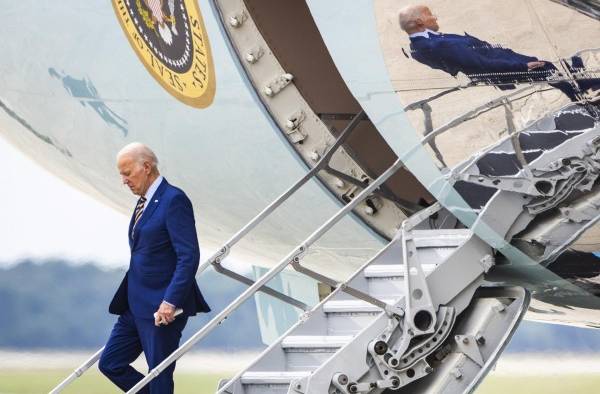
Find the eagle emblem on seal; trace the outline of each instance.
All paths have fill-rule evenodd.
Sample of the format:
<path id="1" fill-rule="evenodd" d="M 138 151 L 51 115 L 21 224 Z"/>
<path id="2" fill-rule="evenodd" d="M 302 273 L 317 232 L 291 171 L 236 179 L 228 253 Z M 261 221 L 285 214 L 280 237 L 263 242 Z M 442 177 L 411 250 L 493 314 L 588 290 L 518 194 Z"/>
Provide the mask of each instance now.
<path id="1" fill-rule="evenodd" d="M 173 42 L 173 36 L 177 36 L 178 32 L 176 26 L 176 20 L 174 15 L 175 11 L 175 0 L 142 0 L 146 8 L 145 10 L 141 9 L 142 5 L 139 0 L 137 0 L 137 6 L 147 27 L 151 30 L 155 31 L 167 45 L 171 45 Z"/>
<path id="2" fill-rule="evenodd" d="M 216 86 L 216 78 L 209 40 L 197 0 L 112 0 L 114 11 L 129 42 L 144 66 L 156 81 L 173 96 L 184 103 L 197 108 L 205 108 L 211 104 L 214 98 Z"/>

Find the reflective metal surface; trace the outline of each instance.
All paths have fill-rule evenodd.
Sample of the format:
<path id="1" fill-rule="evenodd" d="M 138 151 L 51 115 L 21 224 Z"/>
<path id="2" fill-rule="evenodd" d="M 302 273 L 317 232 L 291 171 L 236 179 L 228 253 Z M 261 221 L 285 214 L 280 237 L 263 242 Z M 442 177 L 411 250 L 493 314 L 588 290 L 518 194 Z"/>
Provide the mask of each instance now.
<path id="1" fill-rule="evenodd" d="M 507 283 L 526 283 L 535 290 L 553 283 L 558 291 L 541 299 L 536 291 L 532 307 L 547 312 L 560 305 L 570 305 L 574 313 L 562 312 L 556 320 L 585 325 L 594 325 L 600 316 L 597 311 L 600 304 L 593 292 L 565 280 L 555 273 L 537 265 L 520 245 L 509 243 L 501 224 L 504 211 L 478 218 L 481 204 L 474 203 L 465 189 L 451 187 L 445 174 L 452 168 L 497 143 L 512 129 L 520 130 L 569 105 L 569 97 L 561 90 L 545 81 L 504 79 L 479 82 L 475 84 L 459 74 L 455 75 L 415 60 L 411 54 L 407 36 L 398 25 L 398 12 L 400 8 L 417 2 L 372 1 L 365 0 L 349 3 L 308 1 L 312 13 L 334 60 L 350 89 L 388 142 L 416 176 L 445 207 L 507 258 L 497 257 L 498 262 L 505 265 L 498 267 L 498 272 L 511 273 L 502 277 Z M 488 39 L 505 44 L 524 45 L 523 53 L 530 49 L 542 59 L 547 58 L 558 62 L 557 71 L 568 75 L 575 63 L 561 64 L 560 58 L 594 46 L 600 34 L 598 21 L 548 1 L 532 1 L 507 4 L 494 2 L 465 2 L 454 3 L 434 2 L 429 4 L 440 22 L 447 19 L 456 32 L 462 36 L 465 30 L 475 36 L 474 28 Z M 428 150 L 418 149 L 417 137 L 449 123 L 448 131 L 436 138 L 436 145 Z M 589 126 L 579 125 L 567 109 L 562 117 L 553 115 L 557 126 L 563 119 L 568 123 L 557 134 L 568 137 L 576 129 L 588 132 Z M 514 91 L 523 95 L 519 105 L 502 100 L 495 106 L 485 107 L 494 99 L 507 94 L 505 85 L 514 84 Z M 592 78 L 596 78 L 598 65 L 595 51 L 586 51 L 580 56 Z M 594 128 L 598 118 L 583 105 L 581 111 L 582 117 L 589 117 Z M 538 138 L 551 149 L 562 144 L 548 136 Z M 485 198 L 485 190 L 471 189 L 472 194 L 488 201 L 495 190 Z M 424 111 L 422 105 L 409 105 L 433 97 L 430 107 Z M 535 319 L 550 320 L 548 314 L 535 314 Z M 573 39 L 578 31 L 590 32 L 577 40 Z M 521 138 L 530 142 L 537 137 L 523 134 Z M 495 31 L 490 31 L 488 20 L 494 20 Z M 598 240 L 595 234 L 588 232 L 588 239 Z M 502 159 L 497 162 L 505 166 L 511 161 Z M 518 92 L 520 88 L 527 88 L 534 92 Z M 598 247 L 594 240 L 587 250 Z M 507 125 L 507 105 L 511 111 Z M 514 202 L 505 206 L 518 209 Z M 550 82 L 566 81 L 564 77 Z M 500 281 L 499 277 L 489 276 L 495 281 Z M 355 53 L 361 54 L 359 63 Z M 494 163 L 491 168 L 501 170 Z"/>

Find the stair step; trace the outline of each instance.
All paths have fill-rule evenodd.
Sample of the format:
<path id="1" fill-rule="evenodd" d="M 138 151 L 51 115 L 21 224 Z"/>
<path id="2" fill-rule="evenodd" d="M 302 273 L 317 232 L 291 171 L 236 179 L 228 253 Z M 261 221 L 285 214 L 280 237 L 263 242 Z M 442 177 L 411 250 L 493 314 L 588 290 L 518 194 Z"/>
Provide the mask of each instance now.
<path id="1" fill-rule="evenodd" d="M 335 300 L 327 302 L 323 306 L 323 311 L 326 315 L 327 319 L 327 334 L 340 336 L 351 335 L 355 335 L 372 322 L 383 311 L 379 308 L 369 303 L 359 300 Z M 385 299 L 381 300 L 388 303 L 394 303 L 394 300 Z"/>
<path id="2" fill-rule="evenodd" d="M 385 278 L 404 277 L 405 273 L 404 264 L 399 264 L 397 265 L 371 265 L 365 268 L 364 273 L 365 278 Z M 432 272 L 436 268 L 437 264 L 431 264 L 426 263 L 420 264 L 425 274 Z"/>
<path id="3" fill-rule="evenodd" d="M 303 378 L 310 375 L 311 371 L 248 371 L 241 376 L 241 383 L 246 385 L 251 384 L 285 384 L 289 385 L 293 380 Z"/>
<path id="4" fill-rule="evenodd" d="M 285 350 L 298 349 L 335 349 L 340 348 L 352 340 L 352 336 L 289 336 L 284 338 L 281 345 Z"/>
<path id="5" fill-rule="evenodd" d="M 367 313 L 376 314 L 380 312 L 383 312 L 382 309 L 370 303 L 360 300 L 334 300 L 326 302 L 323 306 L 323 311 L 330 314 L 335 313 Z M 392 304 L 396 300 L 390 299 L 382 299 L 381 301 Z"/>
<path id="6" fill-rule="evenodd" d="M 347 293 L 340 292 L 322 305 L 317 313 L 308 315 L 311 323 L 297 326 L 290 335 L 283 338 L 270 350 L 268 354 L 251 367 L 252 371 L 242 374 L 233 394 L 288 394 L 296 389 L 291 384 L 297 380 L 315 375 L 321 377 L 321 367 L 329 365 L 334 362 L 351 362 L 357 357 L 364 358 L 364 352 L 350 357 L 345 353 L 341 355 L 343 359 L 336 358 L 336 354 L 353 351 L 352 341 L 373 340 L 360 335 L 368 328 L 374 326 L 379 330 L 383 329 L 387 323 L 380 308 Z M 402 263 L 402 245 L 396 244 L 389 252 L 364 269 L 362 273 L 354 278 L 351 283 L 354 288 L 364 291 L 388 304 L 395 304 L 403 300 L 407 274 Z M 431 272 L 471 236 L 469 230 L 439 230 L 422 231 L 417 230 L 410 233 L 417 247 L 418 256 L 421 267 L 427 276 Z M 324 380 L 313 384 L 323 384 L 318 390 L 309 392 L 327 393 L 331 376 Z M 338 371 L 337 367 L 331 371 Z"/>
<path id="7" fill-rule="evenodd" d="M 414 230 L 410 232 L 416 244 L 417 248 L 436 247 L 440 248 L 451 247 L 456 247 L 460 245 L 471 235 L 471 231 L 467 229 L 447 229 L 443 230 Z"/>
<path id="8" fill-rule="evenodd" d="M 400 264 L 380 264 L 378 265 L 371 265 L 364 270 L 364 276 L 367 280 L 368 284 L 368 291 L 371 296 L 378 298 L 389 298 L 394 297 L 398 298 L 403 296 L 405 291 L 405 278 L 404 265 Z M 428 263 L 420 265 L 424 271 L 426 276 L 435 269 L 437 265 Z"/>
<path id="9" fill-rule="evenodd" d="M 289 371 L 311 371 L 316 369 L 330 358 L 342 347 L 352 340 L 352 335 L 341 336 L 335 335 L 328 336 L 310 335 L 308 336 L 289 336 L 283 339 L 281 346 L 285 353 L 285 365 L 282 369 Z"/>

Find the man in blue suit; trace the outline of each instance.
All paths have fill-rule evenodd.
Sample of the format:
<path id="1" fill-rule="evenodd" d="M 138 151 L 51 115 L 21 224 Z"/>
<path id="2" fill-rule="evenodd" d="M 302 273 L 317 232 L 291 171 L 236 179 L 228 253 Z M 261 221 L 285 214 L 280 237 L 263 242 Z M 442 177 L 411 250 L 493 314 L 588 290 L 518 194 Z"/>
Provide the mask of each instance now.
<path id="1" fill-rule="evenodd" d="M 191 202 L 182 190 L 169 184 L 160 174 L 157 167 L 158 161 L 155 154 L 145 145 L 135 142 L 122 149 L 117 156 L 117 165 L 124 184 L 136 195 L 140 196 L 130 223 L 128 233 L 131 255 L 129 268 L 109 307 L 109 313 L 120 315 L 113 329 L 99 362 L 99 370 L 123 391 L 129 390 L 144 377 L 130 365 L 143 351 L 150 369 L 154 368 L 178 347 L 182 332 L 189 316 L 210 310 L 201 293 L 195 280 L 200 254 Z M 173 374 L 176 364 L 172 364 L 139 393 L 166 394 L 174 392 Z M 174 316 L 177 309 L 184 310 L 180 315 Z"/>
<path id="2" fill-rule="evenodd" d="M 538 60 L 538 58 L 517 53 L 508 48 L 494 45 L 467 34 L 461 35 L 439 33 L 439 26 L 437 20 L 428 7 L 421 5 L 406 7 L 400 11 L 399 18 L 400 26 L 410 37 L 411 54 L 414 59 L 433 68 L 444 71 L 455 77 L 460 71 L 474 80 L 495 84 L 502 90 L 514 88 L 513 83 L 535 81 L 547 81 L 550 76 L 559 75 L 557 68 L 550 62 Z M 576 87 L 565 81 L 548 83 L 552 86 L 560 90 L 573 101 L 578 101 L 578 93 Z M 600 80 L 596 79 L 577 80 L 577 87 L 582 91 L 592 88 L 600 88 Z M 572 59 L 571 72 L 584 67 L 580 58 L 576 57 Z"/>

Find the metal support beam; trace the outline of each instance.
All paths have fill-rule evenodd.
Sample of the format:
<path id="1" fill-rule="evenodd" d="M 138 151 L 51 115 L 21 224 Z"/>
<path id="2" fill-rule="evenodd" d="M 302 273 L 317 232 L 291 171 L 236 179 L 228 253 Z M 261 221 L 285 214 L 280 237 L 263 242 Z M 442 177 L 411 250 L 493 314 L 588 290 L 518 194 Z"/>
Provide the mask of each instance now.
<path id="1" fill-rule="evenodd" d="M 326 284 L 332 287 L 339 288 L 344 292 L 373 305 L 385 311 L 389 310 L 390 306 L 386 303 L 364 292 L 347 285 L 348 282 L 340 282 L 309 269 L 301 265 L 299 259 L 292 262 L 292 267 L 298 272 L 308 276 L 318 281 Z"/>
<path id="2" fill-rule="evenodd" d="M 310 307 L 304 303 L 294 298 L 284 294 L 268 286 L 264 286 L 259 289 L 260 292 L 262 292 L 302 310 L 306 311 L 310 310 Z M 224 267 L 219 263 L 214 263 L 213 267 L 216 271 L 237 281 L 247 285 L 252 286 L 256 282 L 242 275 L 230 270 Z"/>
<path id="3" fill-rule="evenodd" d="M 428 334 L 433 332 L 437 323 L 437 311 L 434 307 L 426 278 L 418 255 L 417 248 L 411 233 L 414 227 L 434 214 L 438 212 L 441 208 L 441 204 L 438 202 L 407 219 L 402 223 L 401 230 L 402 253 L 405 272 L 405 290 L 406 304 L 405 302 L 406 321 L 414 333 L 418 335 Z"/>

